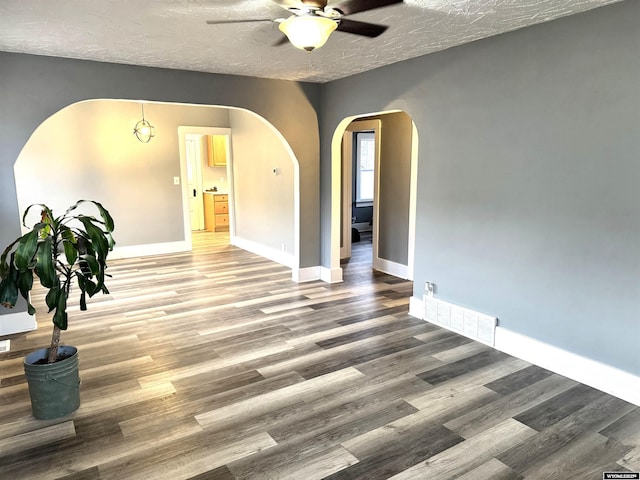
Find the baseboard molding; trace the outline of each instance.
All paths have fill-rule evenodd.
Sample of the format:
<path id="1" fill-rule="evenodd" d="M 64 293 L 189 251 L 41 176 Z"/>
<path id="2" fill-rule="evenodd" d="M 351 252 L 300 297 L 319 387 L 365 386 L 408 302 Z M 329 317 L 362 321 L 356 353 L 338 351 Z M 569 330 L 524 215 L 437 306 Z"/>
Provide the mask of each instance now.
<path id="1" fill-rule="evenodd" d="M 36 330 L 37 328 L 37 324 L 35 316 L 30 315 L 25 311 L 23 312 L 19 312 L 0 315 L 0 336 L 11 335 Z"/>
<path id="2" fill-rule="evenodd" d="M 191 250 L 191 243 L 186 241 L 179 241 L 177 242 L 171 242 L 139 245 L 127 246 L 116 246 L 113 251 L 109 254 L 109 258 L 114 259 L 134 258 L 154 255 L 169 254 L 174 253 L 187 252 Z"/>
<path id="3" fill-rule="evenodd" d="M 374 263 L 373 267 L 377 270 L 394 276 L 400 278 L 405 279 L 409 279 L 409 273 L 408 266 L 397 263 L 388 260 L 377 258 L 379 259 L 374 259 Z"/>
<path id="4" fill-rule="evenodd" d="M 495 348 L 506 353 L 600 390 L 634 404 L 640 406 L 640 377 L 591 359 L 587 358 L 498 326 L 496 329 Z"/>
<path id="5" fill-rule="evenodd" d="M 261 256 L 275 262 L 293 269 L 294 263 L 294 256 L 288 253 L 272 248 L 251 240 L 236 236 L 233 236 L 229 239 L 231 244 L 242 249 Z"/>
<path id="6" fill-rule="evenodd" d="M 634 404 L 640 406 L 640 377 L 591 359 L 575 354 L 524 335 L 516 333 L 497 325 L 495 332 L 495 343 L 494 348 L 503 352 L 607 393 Z M 417 297 L 410 297 L 409 314 L 424 321 L 424 303 L 422 299 Z"/>
<path id="7" fill-rule="evenodd" d="M 342 268 L 336 268 L 332 269 L 324 267 L 320 267 L 320 279 L 325 282 L 330 283 L 338 283 L 343 281 L 342 272 Z"/>
<path id="8" fill-rule="evenodd" d="M 409 315 L 419 319 L 424 320 L 424 303 L 423 299 L 418 297 L 412 296 L 409 303 Z"/>
<path id="9" fill-rule="evenodd" d="M 321 267 L 316 266 L 314 267 L 307 267 L 295 269 L 296 268 L 292 269 L 292 280 L 297 283 L 301 283 L 313 281 L 320 280 L 321 276 Z"/>

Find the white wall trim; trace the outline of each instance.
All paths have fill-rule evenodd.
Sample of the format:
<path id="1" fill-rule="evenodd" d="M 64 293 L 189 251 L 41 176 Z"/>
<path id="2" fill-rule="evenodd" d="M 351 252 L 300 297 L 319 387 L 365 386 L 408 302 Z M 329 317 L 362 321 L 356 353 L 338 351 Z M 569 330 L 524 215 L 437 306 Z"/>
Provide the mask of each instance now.
<path id="1" fill-rule="evenodd" d="M 344 118 L 336 127 L 333 134 L 331 145 L 331 197 L 330 242 L 329 260 L 332 271 L 339 268 L 341 255 L 345 255 L 345 250 L 341 246 L 341 227 L 342 217 L 341 213 L 342 201 L 342 175 L 343 137 L 345 132 L 352 122 L 356 121 L 360 118 L 398 112 L 402 112 L 403 110 L 392 109 L 384 111 L 365 113 Z M 413 278 L 414 274 L 415 242 L 415 204 L 416 192 L 411 190 L 409 213 L 412 217 L 409 222 L 409 229 L 408 256 L 410 267 L 407 274 L 404 278 Z M 417 182 L 417 164 L 418 160 L 417 145 L 418 138 L 417 129 L 413 123 L 412 152 L 412 164 L 410 188 L 415 189 Z M 374 238 L 376 235 L 375 228 L 378 223 L 374 219 Z"/>
<path id="2" fill-rule="evenodd" d="M 316 266 L 314 267 L 307 267 L 301 268 L 295 269 L 297 268 L 292 269 L 292 280 L 297 283 L 302 283 L 311 281 L 320 280 L 321 276 L 320 267 Z"/>
<path id="3" fill-rule="evenodd" d="M 373 263 L 375 269 L 380 271 L 394 276 L 400 278 L 407 279 L 409 276 L 409 270 L 408 266 L 397 263 L 384 259 L 380 258 L 376 258 Z"/>
<path id="4" fill-rule="evenodd" d="M 30 315 L 25 311 L 23 312 L 18 312 L 0 315 L 0 336 L 9 335 L 36 330 L 37 328 L 37 322 L 35 316 Z"/>
<path id="5" fill-rule="evenodd" d="M 504 352 L 598 389 L 634 404 L 640 406 L 640 377 L 636 376 L 600 362 L 587 358 L 498 326 L 496 327 L 495 348 Z"/>
<path id="6" fill-rule="evenodd" d="M 501 327 L 497 326 L 495 332 L 495 348 L 508 354 L 595 388 L 634 404 L 640 406 L 640 377 L 634 375 L 611 366 L 598 362 Z M 409 307 L 409 314 L 420 319 L 424 319 L 424 304 L 423 299 L 411 296 Z"/>
<path id="7" fill-rule="evenodd" d="M 177 242 L 172 242 L 151 244 L 127 246 L 115 247 L 113 251 L 109 255 L 109 259 L 119 259 L 141 257 L 155 255 L 169 254 L 174 253 L 187 252 L 191 250 L 191 242 L 179 241 Z"/>
<path id="8" fill-rule="evenodd" d="M 418 297 L 412 296 L 409 303 L 409 315 L 419 319 L 424 320 L 424 303 L 423 299 Z"/>
<path id="9" fill-rule="evenodd" d="M 265 245 L 237 236 L 234 236 L 229 239 L 231 244 L 242 249 L 261 256 L 275 262 L 293 269 L 295 259 L 293 255 Z"/>
<path id="10" fill-rule="evenodd" d="M 417 188 L 418 182 L 417 178 L 419 137 L 417 128 L 412 119 L 412 146 L 411 159 L 410 182 L 409 220 L 408 233 L 408 272 L 407 279 L 414 280 L 415 256 L 416 234 L 415 235 L 416 225 L 417 197 Z"/>
<path id="11" fill-rule="evenodd" d="M 330 283 L 338 283 L 343 281 L 342 272 L 342 268 L 335 268 L 331 269 L 324 267 L 320 267 L 320 279 L 325 282 Z"/>

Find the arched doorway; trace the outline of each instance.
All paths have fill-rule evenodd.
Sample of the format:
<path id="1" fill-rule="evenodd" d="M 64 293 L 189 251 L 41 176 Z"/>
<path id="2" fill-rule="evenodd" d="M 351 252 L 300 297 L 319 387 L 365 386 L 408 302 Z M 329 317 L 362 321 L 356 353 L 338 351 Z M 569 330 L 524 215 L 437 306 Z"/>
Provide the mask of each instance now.
<path id="1" fill-rule="evenodd" d="M 14 166 L 18 205 L 21 210 L 31 203 L 47 203 L 54 209 L 65 208 L 79 198 L 92 198 L 105 204 L 116 218 L 117 248 L 113 258 L 185 251 L 190 250 L 189 219 L 185 218 L 184 199 L 186 185 L 182 180 L 178 128 L 185 125 L 219 125 L 229 129 L 231 116 L 235 115 L 239 134 L 255 131 L 258 124 L 270 144 L 279 144 L 279 154 L 276 159 L 246 146 L 252 143 L 260 146 L 265 142 L 245 140 L 245 153 L 257 175 L 251 181 L 263 188 L 272 188 L 280 193 L 278 209 L 256 212 L 247 201 L 242 206 L 244 230 L 237 235 L 237 245 L 290 267 L 295 280 L 300 260 L 299 235 L 300 211 L 299 167 L 291 148 L 275 128 L 261 117 L 247 110 L 209 106 L 153 102 L 145 102 L 145 116 L 156 128 L 156 136 L 148 143 L 140 143 L 132 133 L 132 127 L 140 118 L 140 102 L 120 100 L 88 100 L 69 105 L 52 115 L 38 127 L 23 148 Z M 267 237 L 258 230 L 277 223 L 276 235 Z M 245 192 L 253 187 L 242 184 Z"/>
<path id="2" fill-rule="evenodd" d="M 341 122 L 334 133 L 332 144 L 331 276 L 330 281 L 334 282 L 342 280 L 342 270 L 340 266 L 341 253 L 349 252 L 344 247 L 349 240 L 351 219 L 354 215 L 350 203 L 349 192 L 355 191 L 349 185 L 353 178 L 353 169 L 344 168 L 346 163 L 353 161 L 348 157 L 349 138 L 354 132 L 377 130 L 376 139 L 379 143 L 375 148 L 379 151 L 375 171 L 375 197 L 372 202 L 373 268 L 403 278 L 412 279 L 415 249 L 415 231 L 418 134 L 412 119 L 402 111 L 391 111 L 348 117 Z"/>

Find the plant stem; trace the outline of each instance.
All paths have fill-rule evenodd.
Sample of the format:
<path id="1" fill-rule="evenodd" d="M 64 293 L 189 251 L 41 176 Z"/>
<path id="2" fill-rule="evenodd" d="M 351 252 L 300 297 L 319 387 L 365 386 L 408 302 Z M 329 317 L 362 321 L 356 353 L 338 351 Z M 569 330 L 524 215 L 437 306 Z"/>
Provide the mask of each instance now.
<path id="1" fill-rule="evenodd" d="M 47 363 L 53 363 L 56 361 L 61 332 L 59 328 L 55 325 L 54 325 L 52 337 L 49 352 Z"/>

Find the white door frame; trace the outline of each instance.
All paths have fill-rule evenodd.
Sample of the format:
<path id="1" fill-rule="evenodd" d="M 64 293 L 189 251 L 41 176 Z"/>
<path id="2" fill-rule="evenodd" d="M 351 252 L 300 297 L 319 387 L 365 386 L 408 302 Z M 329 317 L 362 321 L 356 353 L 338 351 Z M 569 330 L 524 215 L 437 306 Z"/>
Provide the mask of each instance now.
<path id="1" fill-rule="evenodd" d="M 226 135 L 229 143 L 231 135 L 231 128 L 187 126 L 179 126 L 178 133 L 180 164 L 180 174 L 182 190 L 182 199 L 185 243 L 190 251 L 192 249 L 190 212 L 189 199 L 190 192 L 188 186 L 187 168 L 186 145 L 185 138 L 187 134 L 204 135 Z M 230 232 L 235 232 L 235 226 L 232 214 L 233 208 L 233 183 L 229 174 L 231 159 L 230 149 L 228 149 L 227 175 L 229 187 L 229 193 L 228 193 L 230 213 L 229 218 L 230 228 Z"/>

